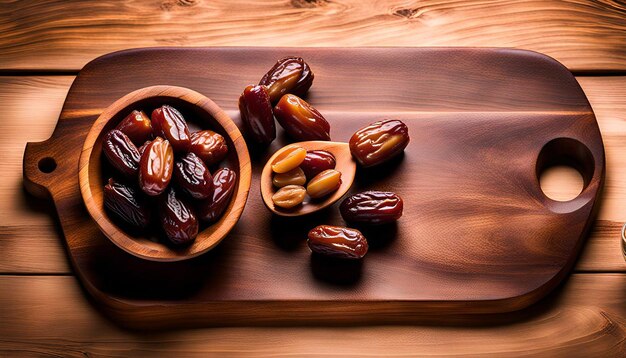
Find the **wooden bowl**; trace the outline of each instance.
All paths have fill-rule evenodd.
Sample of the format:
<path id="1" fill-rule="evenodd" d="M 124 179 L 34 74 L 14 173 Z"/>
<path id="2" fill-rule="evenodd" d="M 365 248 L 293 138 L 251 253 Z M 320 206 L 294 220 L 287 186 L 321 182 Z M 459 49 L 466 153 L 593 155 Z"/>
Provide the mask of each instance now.
<path id="1" fill-rule="evenodd" d="M 212 249 L 232 230 L 240 217 L 246 203 L 251 182 L 251 166 L 248 150 L 240 131 L 228 115 L 211 100 L 197 92 L 186 88 L 171 86 L 154 86 L 140 89 L 126 95 L 105 109 L 92 126 L 85 140 L 79 162 L 79 181 L 82 198 L 89 213 L 101 230 L 114 244 L 131 254 L 147 260 L 158 261 L 180 261 L 200 255 Z M 103 208 L 103 188 L 108 178 L 107 171 L 108 163 L 102 159 L 102 140 L 104 135 L 135 109 L 142 109 L 149 114 L 156 108 L 166 103 L 178 109 L 188 121 L 190 130 L 211 129 L 223 135 L 229 148 L 228 156 L 219 165 L 228 167 L 237 173 L 236 188 L 230 203 L 219 221 L 201 229 L 195 241 L 188 246 L 178 247 L 167 245 L 154 236 L 129 233 L 112 220 Z"/>

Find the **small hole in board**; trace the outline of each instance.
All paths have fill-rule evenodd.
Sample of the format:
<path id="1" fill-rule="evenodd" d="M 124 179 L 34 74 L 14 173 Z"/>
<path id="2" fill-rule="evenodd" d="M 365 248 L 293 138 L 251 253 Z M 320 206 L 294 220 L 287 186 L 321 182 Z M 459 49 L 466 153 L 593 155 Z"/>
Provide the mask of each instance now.
<path id="1" fill-rule="evenodd" d="M 572 167 L 564 165 L 557 165 L 546 168 L 541 174 L 539 180 L 541 188 L 545 195 L 551 199 L 557 201 L 568 201 L 574 199 L 582 192 L 584 185 L 583 178 L 579 171 Z"/>
<path id="2" fill-rule="evenodd" d="M 54 171 L 56 169 L 57 165 L 56 161 L 52 158 L 50 157 L 46 157 L 41 159 L 38 163 L 38 167 L 41 172 L 46 173 L 50 173 Z"/>
<path id="3" fill-rule="evenodd" d="M 558 138 L 551 141 L 544 146 L 540 153 L 537 161 L 536 174 L 542 191 L 550 199 L 563 202 L 575 199 L 584 190 L 591 180 L 594 170 L 594 162 L 592 154 L 586 146 L 577 140 L 570 138 Z"/>

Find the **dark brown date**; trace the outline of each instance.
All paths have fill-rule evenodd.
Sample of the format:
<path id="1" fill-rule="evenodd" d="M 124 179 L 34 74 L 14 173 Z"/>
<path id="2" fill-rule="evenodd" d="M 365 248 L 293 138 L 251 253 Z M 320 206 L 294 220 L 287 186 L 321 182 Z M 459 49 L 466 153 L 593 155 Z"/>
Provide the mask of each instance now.
<path id="1" fill-rule="evenodd" d="M 186 122 L 181 113 L 173 107 L 167 105 L 163 105 L 153 111 L 151 117 L 153 130 L 156 136 L 160 136 L 169 141 L 175 153 L 188 151 L 191 144 L 190 133 Z"/>
<path id="2" fill-rule="evenodd" d="M 207 199 L 199 203 L 198 208 L 198 215 L 202 221 L 210 223 L 218 220 L 222 215 L 229 203 L 234 192 L 237 176 L 235 172 L 228 168 L 223 168 L 214 173 L 213 178 L 213 193 L 212 198 Z"/>
<path id="3" fill-rule="evenodd" d="M 106 134 L 103 140 L 102 149 L 106 157 L 113 167 L 125 176 L 131 178 L 136 176 L 139 167 L 140 155 L 138 150 L 128 136 L 119 130 L 113 129 Z"/>
<path id="4" fill-rule="evenodd" d="M 350 228 L 326 225 L 320 225 L 309 231 L 307 243 L 309 247 L 313 252 L 327 256 L 345 259 L 360 259 L 364 257 L 368 250 L 368 245 L 367 241 L 360 231 Z"/>
<path id="5" fill-rule="evenodd" d="M 123 132 L 125 134 L 132 140 L 134 144 L 139 145 L 152 138 L 153 132 L 151 122 L 145 112 L 134 110 L 125 119 L 120 122 L 116 128 Z"/>
<path id="6" fill-rule="evenodd" d="M 314 75 L 309 66 L 301 57 L 287 57 L 278 61 L 263 77 L 259 83 L 261 85 L 267 86 L 269 95 L 272 103 L 276 103 L 284 94 L 291 93 L 301 97 L 305 95 L 308 90 L 311 86 L 314 79 Z"/>
<path id="7" fill-rule="evenodd" d="M 175 164 L 174 175 L 177 184 L 188 194 L 195 199 L 205 199 L 211 196 L 213 192 L 213 182 L 211 174 L 202 160 L 195 154 L 191 152 L 177 160 Z"/>
<path id="8" fill-rule="evenodd" d="M 228 148 L 224 137 L 216 132 L 209 130 L 201 130 L 203 131 L 198 131 L 191 134 L 191 145 L 189 150 L 194 153 L 204 161 L 207 166 L 213 165 L 224 159 L 228 151 Z"/>
<path id="9" fill-rule="evenodd" d="M 145 228 L 149 225 L 151 216 L 150 207 L 139 191 L 129 186 L 123 184 L 117 183 L 111 178 L 105 186 L 103 193 L 103 199 L 105 208 L 115 216 L 128 224 L 137 228 Z"/>
<path id="10" fill-rule="evenodd" d="M 258 85 L 250 85 L 245 88 L 239 99 L 239 108 L 242 121 L 250 138 L 258 144 L 267 145 L 275 139 L 276 135 L 276 129 L 270 100 L 265 87 Z"/>
<path id="11" fill-rule="evenodd" d="M 368 191 L 355 194 L 345 199 L 340 206 L 340 212 L 345 221 L 354 223 L 381 224 L 392 222 L 397 220 L 402 216 L 403 210 L 403 201 L 400 196 L 392 192 L 376 191 Z"/>
<path id="12" fill-rule="evenodd" d="M 174 163 L 174 154 L 171 145 L 167 140 L 163 140 L 161 137 L 157 137 L 147 145 L 141 157 L 139 168 L 139 185 L 141 190 L 145 193 L 151 196 L 155 196 L 161 194 L 169 185 L 172 175 Z"/>
<path id="13" fill-rule="evenodd" d="M 191 209 L 184 200 L 178 196 L 174 189 L 170 188 L 166 194 L 160 198 L 160 206 L 159 215 L 162 227 L 168 239 L 173 243 L 178 245 L 189 243 L 195 239 L 199 230 L 199 225 L 195 215 Z"/>
<path id="14" fill-rule="evenodd" d="M 385 120 L 378 121 L 358 130 L 351 138 L 349 142 L 350 151 L 355 159 L 364 167 L 369 167 L 380 164 L 391 159 L 402 152 L 406 147 L 410 140 L 407 126 L 401 120 Z"/>
<path id="15" fill-rule="evenodd" d="M 318 174 L 325 170 L 331 169 L 335 169 L 336 165 L 336 160 L 334 156 L 329 152 L 321 150 L 316 150 L 312 151 L 308 151 L 303 161 L 300 165 L 300 167 L 303 171 L 307 179 L 309 180 L 313 178 Z"/>
<path id="16" fill-rule="evenodd" d="M 274 109 L 274 114 L 279 123 L 292 138 L 299 141 L 320 140 L 326 141 L 330 139 L 330 125 L 322 115 L 318 111 L 305 101 L 294 95 L 288 94 L 282 97 Z"/>

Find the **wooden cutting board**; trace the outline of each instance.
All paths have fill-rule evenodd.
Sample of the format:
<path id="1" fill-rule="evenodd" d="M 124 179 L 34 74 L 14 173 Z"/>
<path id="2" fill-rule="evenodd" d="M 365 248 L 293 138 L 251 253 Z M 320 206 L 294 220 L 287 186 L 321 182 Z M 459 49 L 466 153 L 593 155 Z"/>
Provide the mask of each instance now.
<path id="1" fill-rule="evenodd" d="M 120 323 L 135 327 L 163 327 L 213 324 L 402 322 L 449 317 L 471 321 L 479 314 L 517 310 L 532 304 L 553 289 L 570 271 L 597 210 L 605 169 L 603 143 L 593 111 L 574 77 L 559 63 L 539 53 L 510 49 L 310 48 L 158 48 L 123 51 L 103 56 L 86 65 L 72 84 L 53 136 L 45 142 L 27 144 L 24 159 L 24 182 L 30 193 L 53 198 L 75 272 L 98 306 Z M 331 139 L 346 142 L 356 129 L 381 118 L 402 118 L 410 128 L 411 141 L 403 157 L 380 168 L 358 171 L 352 192 L 368 189 L 394 190 L 405 199 L 405 213 L 397 225 L 363 231 L 370 241 L 370 251 L 362 262 L 331 262 L 311 255 L 305 241 L 308 230 L 319 224 L 343 225 L 337 206 L 305 218 L 274 218 L 260 200 L 259 173 L 266 159 L 288 141 L 280 128 L 277 139 L 266 151 L 252 150 L 253 172 L 251 192 L 243 216 L 231 234 L 214 250 L 189 262 L 163 263 L 143 261 L 120 250 L 102 235 L 84 208 L 78 185 L 78 159 L 87 131 L 101 112 L 117 99 L 138 88 L 155 85 L 173 85 L 191 88 L 216 101 L 240 126 L 237 97 L 247 84 L 256 83 L 278 58 L 290 55 L 304 56 L 316 75 L 308 100 L 322 112 L 331 124 Z M 547 198 L 540 189 L 538 176 L 545 167 L 561 162 L 577 167 L 586 182 L 582 194 L 569 202 L 559 202 Z"/>

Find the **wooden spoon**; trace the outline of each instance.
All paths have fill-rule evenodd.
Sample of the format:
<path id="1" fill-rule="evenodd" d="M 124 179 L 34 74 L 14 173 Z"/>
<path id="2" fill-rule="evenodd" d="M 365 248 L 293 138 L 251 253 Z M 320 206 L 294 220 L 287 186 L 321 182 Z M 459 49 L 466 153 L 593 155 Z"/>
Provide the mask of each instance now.
<path id="1" fill-rule="evenodd" d="M 350 152 L 348 143 L 324 141 L 305 141 L 291 144 L 280 149 L 267 161 L 262 171 L 260 187 L 263 200 L 268 209 L 277 215 L 290 217 L 306 215 L 323 209 L 331 205 L 340 199 L 350 188 L 354 180 L 356 169 L 356 164 Z M 277 190 L 272 183 L 273 171 L 272 173 L 271 164 L 277 156 L 287 149 L 295 146 L 302 147 L 308 151 L 319 150 L 323 150 L 332 153 L 336 160 L 336 165 L 335 169 L 341 172 L 341 178 L 342 182 L 338 190 L 326 197 L 318 199 L 312 199 L 307 196 L 302 204 L 290 209 L 286 209 L 275 206 L 272 200 L 272 196 Z"/>

